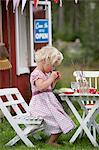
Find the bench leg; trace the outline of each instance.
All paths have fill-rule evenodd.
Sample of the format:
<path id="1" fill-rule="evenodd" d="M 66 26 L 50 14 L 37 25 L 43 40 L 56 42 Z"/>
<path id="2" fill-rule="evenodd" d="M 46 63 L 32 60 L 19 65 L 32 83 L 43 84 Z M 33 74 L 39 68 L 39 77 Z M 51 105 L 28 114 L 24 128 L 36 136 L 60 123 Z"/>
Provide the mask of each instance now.
<path id="1" fill-rule="evenodd" d="M 42 125 L 29 125 L 24 129 L 23 133 L 24 133 L 25 136 L 28 136 L 28 135 L 30 132 L 33 132 L 33 134 L 39 130 L 43 130 L 44 129 Z M 6 146 L 11 146 L 13 145 L 16 143 L 20 140 L 20 137 L 17 135 L 6 144 Z M 28 147 L 34 147 L 33 143 L 29 140 L 33 144 Z M 34 135 L 33 135 L 34 136 Z M 35 137 L 34 137 L 35 138 Z M 28 146 L 28 145 L 27 146 Z"/>

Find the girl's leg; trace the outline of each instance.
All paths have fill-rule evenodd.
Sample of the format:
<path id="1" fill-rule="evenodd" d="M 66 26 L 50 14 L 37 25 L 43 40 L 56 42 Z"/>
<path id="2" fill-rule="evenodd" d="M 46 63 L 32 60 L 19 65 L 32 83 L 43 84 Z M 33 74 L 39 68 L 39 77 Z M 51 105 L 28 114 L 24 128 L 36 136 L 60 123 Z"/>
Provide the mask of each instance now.
<path id="1" fill-rule="evenodd" d="M 56 134 L 51 134 L 51 135 L 48 141 L 48 144 L 52 144 L 51 145 L 55 144 L 55 143 L 60 135 L 62 133 L 58 133 Z"/>

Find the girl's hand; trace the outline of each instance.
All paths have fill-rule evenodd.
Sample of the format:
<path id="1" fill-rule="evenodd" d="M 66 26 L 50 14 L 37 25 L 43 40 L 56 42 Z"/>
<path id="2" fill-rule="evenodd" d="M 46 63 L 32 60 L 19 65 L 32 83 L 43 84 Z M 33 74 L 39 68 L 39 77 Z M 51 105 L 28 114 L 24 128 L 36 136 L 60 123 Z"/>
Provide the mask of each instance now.
<path id="1" fill-rule="evenodd" d="M 55 79 L 59 78 L 59 75 L 57 71 L 54 71 L 52 72 L 50 77 L 54 79 L 52 80 L 57 80 Z"/>
<path id="2" fill-rule="evenodd" d="M 55 80 L 60 80 L 61 79 L 61 75 L 60 72 L 57 71 L 53 71 L 51 75 L 51 76 L 55 82 Z"/>
<path id="3" fill-rule="evenodd" d="M 51 75 L 53 76 L 54 75 L 57 77 L 53 81 L 52 85 L 51 84 L 52 88 L 54 88 L 57 81 L 61 79 L 61 74 L 58 71 L 54 71 L 54 73 L 52 74 Z M 54 74 L 55 73 L 55 74 Z"/>
<path id="4" fill-rule="evenodd" d="M 60 80 L 61 79 L 61 75 L 59 71 L 57 71 L 58 78 L 57 76 L 56 80 Z"/>

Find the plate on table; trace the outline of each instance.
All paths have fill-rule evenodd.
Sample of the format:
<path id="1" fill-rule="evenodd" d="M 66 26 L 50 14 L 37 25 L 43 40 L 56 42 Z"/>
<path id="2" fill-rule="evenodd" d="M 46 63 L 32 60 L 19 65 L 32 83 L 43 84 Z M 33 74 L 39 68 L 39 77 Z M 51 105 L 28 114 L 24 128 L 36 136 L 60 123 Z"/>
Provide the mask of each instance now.
<path id="1" fill-rule="evenodd" d="M 60 93 L 69 94 L 73 94 L 74 92 L 74 90 L 70 88 L 61 88 L 60 91 Z"/>
<path id="2" fill-rule="evenodd" d="M 64 94 L 74 94 L 74 91 L 70 92 L 64 92 Z"/>

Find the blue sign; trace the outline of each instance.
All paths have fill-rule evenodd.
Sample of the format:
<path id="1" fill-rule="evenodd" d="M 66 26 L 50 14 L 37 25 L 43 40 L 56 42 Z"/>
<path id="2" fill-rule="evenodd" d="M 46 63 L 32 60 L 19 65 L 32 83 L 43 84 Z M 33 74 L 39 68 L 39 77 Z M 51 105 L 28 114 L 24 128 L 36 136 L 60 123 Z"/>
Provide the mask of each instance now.
<path id="1" fill-rule="evenodd" d="M 46 19 L 35 19 L 34 22 L 34 42 L 37 43 L 47 43 L 49 38 L 49 34 L 48 31 L 49 33 L 48 28 L 48 20 Z"/>

